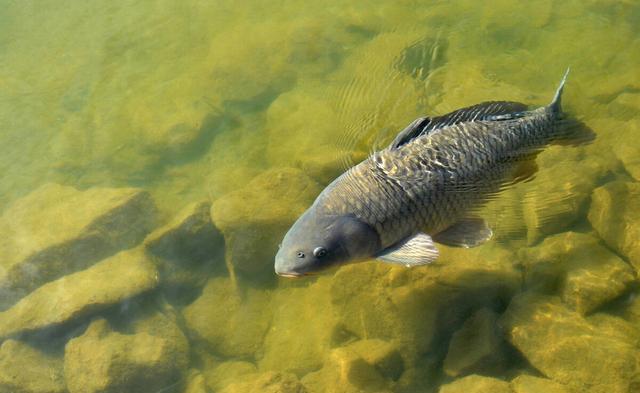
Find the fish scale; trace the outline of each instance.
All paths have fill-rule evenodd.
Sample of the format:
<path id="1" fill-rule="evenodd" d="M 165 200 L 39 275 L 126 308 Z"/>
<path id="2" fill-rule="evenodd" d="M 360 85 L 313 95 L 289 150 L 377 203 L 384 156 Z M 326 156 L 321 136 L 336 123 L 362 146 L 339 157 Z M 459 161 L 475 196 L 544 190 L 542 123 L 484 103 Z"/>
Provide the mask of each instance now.
<path id="1" fill-rule="evenodd" d="M 496 122 L 478 121 L 450 125 L 419 137 L 396 149 L 390 147 L 374 154 L 335 180 L 323 193 L 327 197 L 318 199 L 317 204 L 323 214 L 337 215 L 350 213 L 376 228 L 380 235 L 383 247 L 389 246 L 419 230 L 429 233 L 437 233 L 459 220 L 466 213 L 484 202 L 506 182 L 513 167 L 531 152 L 549 143 L 555 134 L 547 130 L 553 127 L 554 117 L 544 107 L 530 113 L 527 117 Z M 331 203 L 322 203 L 331 198 Z"/>

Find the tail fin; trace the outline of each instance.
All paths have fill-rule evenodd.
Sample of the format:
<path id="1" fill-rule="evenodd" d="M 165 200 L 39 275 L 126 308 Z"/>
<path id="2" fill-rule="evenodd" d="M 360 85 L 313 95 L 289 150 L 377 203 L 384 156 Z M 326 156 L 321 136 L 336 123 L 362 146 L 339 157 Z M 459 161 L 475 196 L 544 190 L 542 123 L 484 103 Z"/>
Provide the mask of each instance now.
<path id="1" fill-rule="evenodd" d="M 561 102 L 561 98 L 564 86 L 571 67 L 568 67 L 563 77 L 560 82 L 560 83 L 550 104 L 549 105 L 553 113 L 558 114 L 562 113 Z"/>

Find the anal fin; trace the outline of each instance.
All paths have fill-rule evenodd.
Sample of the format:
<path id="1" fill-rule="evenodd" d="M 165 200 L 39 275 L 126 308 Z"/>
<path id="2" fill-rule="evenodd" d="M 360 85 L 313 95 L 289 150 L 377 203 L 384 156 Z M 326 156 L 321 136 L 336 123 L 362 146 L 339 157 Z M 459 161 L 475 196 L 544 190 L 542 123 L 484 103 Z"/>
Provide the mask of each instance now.
<path id="1" fill-rule="evenodd" d="M 437 249 L 431 237 L 424 233 L 419 233 L 414 236 L 406 239 L 384 250 L 377 255 L 377 259 L 387 262 L 405 265 L 406 267 L 428 264 L 436 260 L 439 254 Z"/>
<path id="2" fill-rule="evenodd" d="M 432 237 L 437 242 L 448 246 L 469 248 L 477 246 L 487 241 L 492 237 L 493 233 L 484 219 L 475 217 L 468 217 L 457 222 L 445 230 Z"/>

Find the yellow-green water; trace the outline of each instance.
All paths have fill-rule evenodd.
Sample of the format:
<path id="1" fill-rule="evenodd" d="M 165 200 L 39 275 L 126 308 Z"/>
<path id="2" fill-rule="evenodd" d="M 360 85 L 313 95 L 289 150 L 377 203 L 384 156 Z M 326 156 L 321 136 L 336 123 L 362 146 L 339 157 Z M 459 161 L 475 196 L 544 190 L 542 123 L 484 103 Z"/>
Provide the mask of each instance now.
<path id="1" fill-rule="evenodd" d="M 636 296 L 640 251 L 640 5 L 634 1 L 454 1 L 339 2 L 123 1 L 3 1 L 0 17 L 0 290 L 0 392 L 430 392 L 640 392 L 640 301 Z M 485 210 L 496 239 L 476 249 L 443 249 L 436 265 L 411 269 L 372 262 L 350 265 L 297 281 L 275 277 L 272 258 L 284 232 L 325 186 L 345 168 L 388 143 L 394 134 L 419 115 L 439 114 L 487 100 L 514 100 L 537 106 L 546 104 L 566 67 L 572 67 L 563 100 L 563 107 L 595 130 L 598 139 L 587 147 L 552 146 L 539 156 L 537 177 L 508 190 Z M 113 196 L 132 186 L 151 195 L 116 221 L 87 228 L 85 221 L 125 196 Z M 194 212 L 195 222 L 154 252 L 151 231 Z M 104 247 L 90 242 L 88 232 L 111 236 Z M 135 249 L 109 265 L 99 265 L 123 248 Z M 101 302 L 95 290 L 111 299 L 94 308 L 84 303 Z M 129 270 L 117 261 L 145 261 Z M 58 311 L 77 303 L 74 313 Z M 28 260 L 41 251 L 47 258 Z"/>

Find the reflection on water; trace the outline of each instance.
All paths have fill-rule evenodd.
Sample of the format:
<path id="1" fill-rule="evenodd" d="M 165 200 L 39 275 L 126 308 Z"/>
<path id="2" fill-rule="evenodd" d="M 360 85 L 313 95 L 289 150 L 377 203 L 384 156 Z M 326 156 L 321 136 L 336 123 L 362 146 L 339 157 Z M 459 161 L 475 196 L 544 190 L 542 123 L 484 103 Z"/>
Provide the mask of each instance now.
<path id="1" fill-rule="evenodd" d="M 0 360 L 0 392 L 518 392 L 640 392 L 640 301 L 636 294 L 640 264 L 640 124 L 640 39 L 640 6 L 632 2 L 491 2 L 383 2 L 365 5 L 336 3 L 138 2 L 112 2 L 5 2 L 0 37 Z M 533 180 L 517 184 L 488 205 L 484 214 L 496 233 L 496 239 L 476 249 L 442 248 L 442 256 L 435 265 L 411 269 L 374 262 L 346 266 L 298 281 L 275 277 L 272 260 L 284 232 L 328 182 L 353 163 L 389 143 L 396 133 L 419 115 L 444 113 L 463 106 L 499 98 L 544 106 L 565 67 L 573 67 L 562 104 L 599 134 L 594 144 L 579 147 L 551 146 L 536 159 L 539 169 Z"/>

